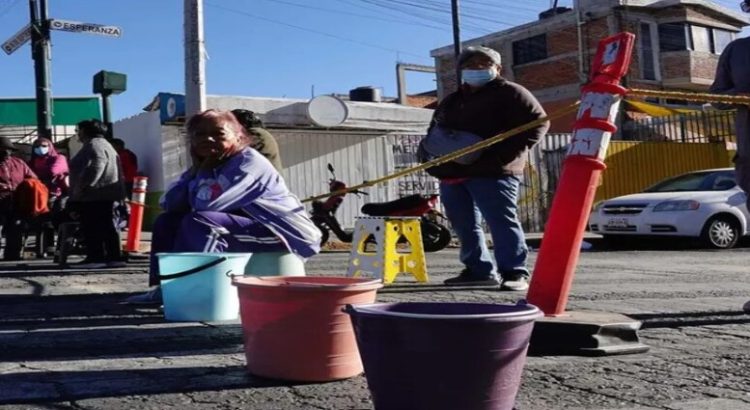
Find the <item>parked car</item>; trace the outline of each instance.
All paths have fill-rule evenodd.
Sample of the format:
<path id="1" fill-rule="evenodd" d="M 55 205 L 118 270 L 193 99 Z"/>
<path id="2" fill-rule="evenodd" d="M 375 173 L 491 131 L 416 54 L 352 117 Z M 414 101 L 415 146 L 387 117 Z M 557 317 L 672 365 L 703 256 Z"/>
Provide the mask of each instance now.
<path id="1" fill-rule="evenodd" d="M 726 249 L 734 247 L 741 236 L 748 235 L 748 222 L 750 215 L 746 206 L 746 194 L 736 185 L 734 169 L 729 168 L 696 171 L 664 180 L 640 193 L 613 198 L 597 203 L 590 215 L 589 224 L 590 231 L 601 234 L 606 239 L 615 239 L 631 236 L 652 236 L 665 237 L 676 236 L 700 238 L 705 245 L 712 248 Z"/>

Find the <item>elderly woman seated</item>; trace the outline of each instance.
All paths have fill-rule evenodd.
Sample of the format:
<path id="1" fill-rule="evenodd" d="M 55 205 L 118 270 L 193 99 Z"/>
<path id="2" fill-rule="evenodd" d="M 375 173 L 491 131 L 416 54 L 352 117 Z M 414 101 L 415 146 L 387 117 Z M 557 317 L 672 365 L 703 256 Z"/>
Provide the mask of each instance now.
<path id="1" fill-rule="evenodd" d="M 321 234 L 309 218 L 297 197 L 290 193 L 282 177 L 268 160 L 249 146 L 249 140 L 242 127 L 232 113 L 209 110 L 191 117 L 187 124 L 187 133 L 190 141 L 193 164 L 168 190 L 162 199 L 162 208 L 166 210 L 156 221 L 153 230 L 150 271 L 150 286 L 159 285 L 158 262 L 154 254 L 161 252 L 292 252 L 305 259 L 319 252 Z M 158 287 L 148 293 L 127 298 L 126 303 L 161 303 L 161 293 Z"/>

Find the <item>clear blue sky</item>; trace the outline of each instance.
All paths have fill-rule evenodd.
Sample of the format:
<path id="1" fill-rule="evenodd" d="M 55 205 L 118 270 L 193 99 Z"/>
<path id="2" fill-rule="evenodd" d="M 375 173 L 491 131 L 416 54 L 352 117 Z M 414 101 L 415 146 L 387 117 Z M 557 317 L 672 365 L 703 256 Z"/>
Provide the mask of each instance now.
<path id="1" fill-rule="evenodd" d="M 204 0 L 206 45 L 209 58 L 207 65 L 207 93 L 212 94 L 300 98 L 310 98 L 313 85 L 316 94 L 347 93 L 349 89 L 364 85 L 382 87 L 386 96 L 396 96 L 395 65 L 396 61 L 432 65 L 429 50 L 452 43 L 448 0 Z M 92 75 L 102 69 L 128 74 L 128 91 L 113 98 L 113 119 L 137 114 L 160 91 L 183 93 L 183 63 L 182 0 L 49 0 L 50 18 L 122 26 L 123 37 L 116 39 L 92 35 L 53 31 L 51 72 L 53 94 L 57 96 L 91 95 Z M 536 19 L 539 12 L 549 7 L 550 0 L 461 0 L 465 40 Z M 9 57 L 0 52 L 0 97 L 34 97 L 33 65 L 28 44 Z M 10 37 L 29 21 L 28 0 L 0 0 L 0 43 Z M 409 93 L 435 89 L 434 75 L 410 72 L 407 79 Z M 722 0 L 722 4 L 735 8 L 738 1 Z M 559 4 L 569 6 L 572 0 L 562 0 Z"/>

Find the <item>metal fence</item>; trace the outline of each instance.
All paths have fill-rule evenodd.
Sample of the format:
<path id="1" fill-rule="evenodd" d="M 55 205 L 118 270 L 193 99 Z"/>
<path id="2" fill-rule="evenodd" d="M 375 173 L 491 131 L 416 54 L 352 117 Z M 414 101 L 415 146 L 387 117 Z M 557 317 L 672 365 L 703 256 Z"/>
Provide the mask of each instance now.
<path id="1" fill-rule="evenodd" d="M 527 232 L 538 232 L 543 230 L 546 220 L 553 193 L 557 185 L 567 146 L 571 138 L 571 134 L 550 134 L 529 152 L 528 165 L 525 170 L 519 196 L 519 218 Z M 392 145 L 395 171 L 417 165 L 416 150 L 423 135 L 395 135 Z M 439 181 L 424 172 L 418 172 L 398 179 L 394 182 L 396 191 L 400 197 L 416 193 L 428 194 L 439 193 Z"/>
<path id="2" fill-rule="evenodd" d="M 724 111 L 690 112 L 673 116 L 655 117 L 634 120 L 624 121 L 622 125 L 622 139 L 634 141 L 663 141 L 686 142 L 714 142 L 725 141 L 734 142 L 736 111 Z"/>

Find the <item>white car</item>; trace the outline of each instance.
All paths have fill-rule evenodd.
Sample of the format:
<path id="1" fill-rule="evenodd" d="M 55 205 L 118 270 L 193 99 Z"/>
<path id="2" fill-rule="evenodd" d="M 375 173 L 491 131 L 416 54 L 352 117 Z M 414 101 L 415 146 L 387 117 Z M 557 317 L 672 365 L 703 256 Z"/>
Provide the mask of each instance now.
<path id="1" fill-rule="evenodd" d="M 589 230 L 610 239 L 628 236 L 676 236 L 700 238 L 708 247 L 726 249 L 735 246 L 740 237 L 748 234 L 748 221 L 750 217 L 746 204 L 746 194 L 736 185 L 734 169 L 729 168 L 696 171 L 671 178 L 658 183 L 642 193 L 623 196 L 602 201 L 596 204 L 589 218 Z"/>

